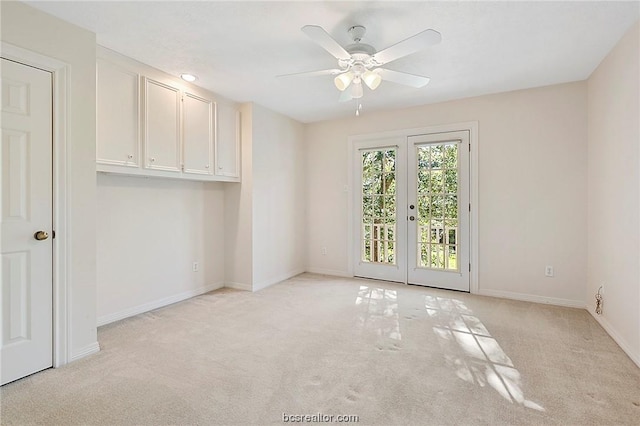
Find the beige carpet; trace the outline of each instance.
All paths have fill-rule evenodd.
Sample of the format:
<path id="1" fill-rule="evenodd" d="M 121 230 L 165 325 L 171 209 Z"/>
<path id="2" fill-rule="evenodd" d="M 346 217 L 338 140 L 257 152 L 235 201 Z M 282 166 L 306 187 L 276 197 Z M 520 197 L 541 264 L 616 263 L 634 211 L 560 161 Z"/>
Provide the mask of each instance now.
<path id="1" fill-rule="evenodd" d="M 48 370 L 5 386 L 1 390 L 2 424 L 282 424 L 283 415 L 357 415 L 361 424 L 399 425 L 526 424 L 556 424 L 571 425 L 640 424 L 640 371 L 586 311 L 366 280 L 334 278 L 305 274 L 254 294 L 225 289 L 99 328 L 101 352 L 60 369 Z"/>

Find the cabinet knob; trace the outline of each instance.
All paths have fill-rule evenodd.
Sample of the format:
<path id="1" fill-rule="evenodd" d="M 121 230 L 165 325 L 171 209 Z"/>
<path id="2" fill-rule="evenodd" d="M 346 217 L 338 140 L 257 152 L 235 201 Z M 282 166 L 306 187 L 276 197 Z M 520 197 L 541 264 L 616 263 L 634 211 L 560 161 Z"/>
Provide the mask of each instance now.
<path id="1" fill-rule="evenodd" d="M 133 157 L 134 156 L 130 154 L 126 157 L 129 159 L 132 159 Z"/>
<path id="2" fill-rule="evenodd" d="M 151 157 L 153 158 L 150 158 L 150 160 L 151 162 L 155 162 L 155 158 Z"/>
<path id="3" fill-rule="evenodd" d="M 206 168 L 208 169 L 210 167 L 208 163 L 205 167 Z"/>
<path id="4" fill-rule="evenodd" d="M 224 168 L 222 166 L 218 166 L 218 169 L 222 170 Z"/>

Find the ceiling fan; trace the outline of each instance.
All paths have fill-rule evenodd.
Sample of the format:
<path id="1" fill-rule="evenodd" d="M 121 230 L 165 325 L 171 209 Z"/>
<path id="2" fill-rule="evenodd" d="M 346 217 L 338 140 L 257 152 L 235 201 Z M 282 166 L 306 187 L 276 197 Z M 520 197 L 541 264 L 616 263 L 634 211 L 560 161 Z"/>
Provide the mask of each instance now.
<path id="1" fill-rule="evenodd" d="M 281 76 L 311 76 L 334 75 L 334 84 L 341 92 L 340 101 L 345 101 L 362 98 L 363 94 L 362 81 L 372 90 L 375 90 L 383 80 L 418 88 L 425 86 L 431 80 L 427 77 L 387 69 L 382 66 L 396 60 L 419 51 L 429 46 L 437 44 L 441 41 L 441 34 L 434 30 L 428 29 L 378 52 L 373 46 L 361 42 L 366 32 L 366 27 L 358 25 L 352 26 L 348 31 L 354 43 L 343 47 L 325 31 L 322 27 L 314 25 L 307 25 L 301 28 L 304 33 L 338 60 L 338 68 L 291 74 Z"/>

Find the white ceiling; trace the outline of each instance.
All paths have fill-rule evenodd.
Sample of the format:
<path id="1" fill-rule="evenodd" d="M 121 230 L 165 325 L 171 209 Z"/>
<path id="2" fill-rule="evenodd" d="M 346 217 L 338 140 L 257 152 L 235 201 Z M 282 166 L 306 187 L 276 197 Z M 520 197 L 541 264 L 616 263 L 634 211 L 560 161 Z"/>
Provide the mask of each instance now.
<path id="1" fill-rule="evenodd" d="M 252 101 L 306 123 L 352 115 L 355 110 L 354 102 L 338 103 L 339 92 L 333 85 L 331 76 L 316 77 L 276 78 L 276 75 L 336 67 L 336 60 L 299 30 L 304 24 L 322 25 L 342 46 L 351 43 L 346 29 L 355 24 L 364 25 L 368 31 L 363 41 L 380 50 L 430 27 L 442 33 L 442 43 L 389 64 L 387 68 L 431 77 L 431 83 L 418 90 L 385 81 L 374 93 L 366 89 L 363 101 L 364 111 L 399 108 L 487 94 L 586 79 L 622 36 L 640 16 L 640 3 L 636 1 L 618 2 L 357 2 L 246 2 L 242 1 L 220 2 L 91 1 L 43 2 L 27 1 L 31 5 L 96 33 L 98 43 L 174 75 L 189 71 L 199 77 L 197 84 L 236 101 Z"/>

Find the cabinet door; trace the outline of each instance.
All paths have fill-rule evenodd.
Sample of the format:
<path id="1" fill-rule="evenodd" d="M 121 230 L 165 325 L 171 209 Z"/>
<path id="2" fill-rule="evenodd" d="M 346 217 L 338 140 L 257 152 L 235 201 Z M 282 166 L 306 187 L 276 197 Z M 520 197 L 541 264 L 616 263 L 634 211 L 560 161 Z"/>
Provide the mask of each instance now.
<path id="1" fill-rule="evenodd" d="M 216 158 L 216 175 L 236 178 L 240 176 L 240 112 L 232 106 L 218 103 L 217 108 L 217 119 L 216 126 L 217 130 L 215 156 Z"/>
<path id="2" fill-rule="evenodd" d="M 197 96 L 186 92 L 185 91 L 183 99 L 183 173 L 211 175 L 213 171 L 213 117 L 214 105 L 212 101 Z"/>
<path id="3" fill-rule="evenodd" d="M 180 155 L 180 90 L 151 79 L 145 77 L 145 159 L 144 166 L 149 169 L 180 172 L 181 168 Z"/>
<path id="4" fill-rule="evenodd" d="M 130 167 L 140 167 L 140 147 L 139 75 L 120 66 L 98 57 L 97 62 L 97 136 L 96 159 L 97 163 Z"/>

